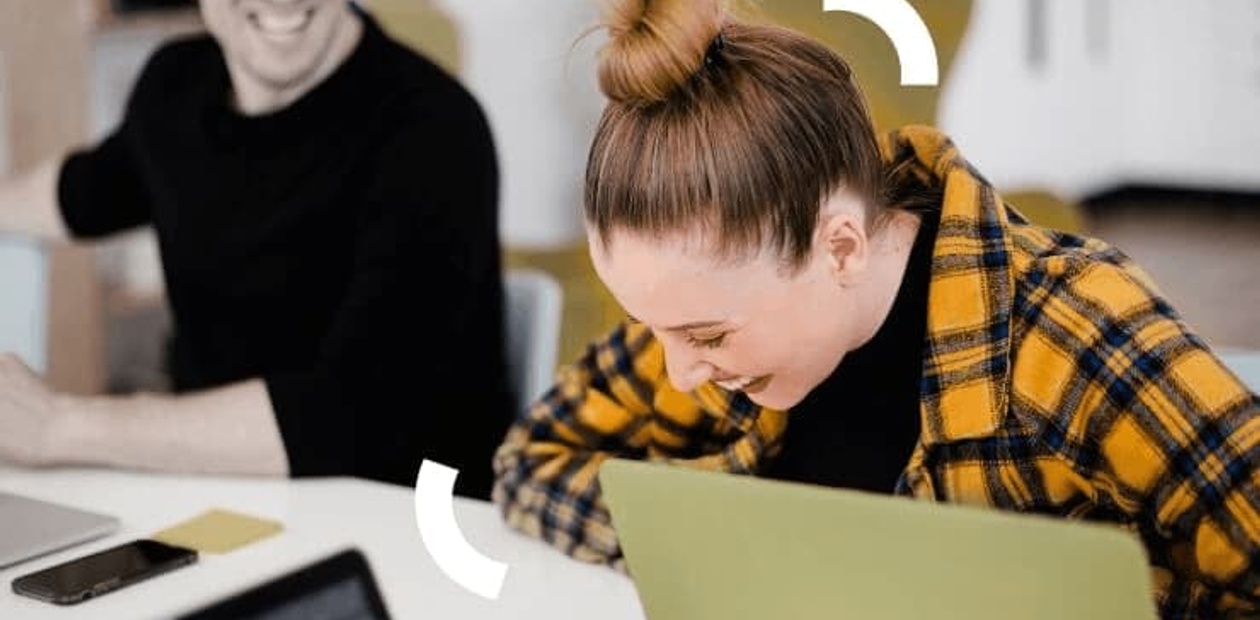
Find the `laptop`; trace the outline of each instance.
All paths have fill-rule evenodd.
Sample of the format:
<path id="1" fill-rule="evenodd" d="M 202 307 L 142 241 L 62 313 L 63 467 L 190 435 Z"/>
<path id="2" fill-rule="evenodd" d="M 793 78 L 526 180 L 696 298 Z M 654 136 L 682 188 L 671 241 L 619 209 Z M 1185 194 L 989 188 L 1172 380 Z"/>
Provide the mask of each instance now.
<path id="1" fill-rule="evenodd" d="M 6 492 L 0 492 L 0 569 L 114 533 L 120 528 L 120 521 L 116 517 Z"/>
<path id="2" fill-rule="evenodd" d="M 359 550 L 350 548 L 321 559 L 274 579 L 182 616 L 177 620 L 391 620 L 368 561 Z"/>
<path id="3" fill-rule="evenodd" d="M 1115 527 L 865 493 L 696 470 L 662 464 L 614 459 L 603 463 L 598 480 L 648 620 L 825 619 L 901 620 L 909 617 L 937 620 L 1157 620 L 1146 553 L 1136 538 Z"/>

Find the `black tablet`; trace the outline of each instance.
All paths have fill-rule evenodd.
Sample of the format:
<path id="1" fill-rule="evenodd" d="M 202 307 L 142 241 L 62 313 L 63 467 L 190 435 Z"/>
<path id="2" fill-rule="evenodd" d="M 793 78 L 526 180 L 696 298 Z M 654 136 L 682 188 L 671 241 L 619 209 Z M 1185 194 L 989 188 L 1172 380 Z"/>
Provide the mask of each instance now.
<path id="1" fill-rule="evenodd" d="M 377 584 L 365 557 L 356 549 L 348 549 L 298 569 L 209 606 L 180 617 L 183 620 L 391 620 Z"/>

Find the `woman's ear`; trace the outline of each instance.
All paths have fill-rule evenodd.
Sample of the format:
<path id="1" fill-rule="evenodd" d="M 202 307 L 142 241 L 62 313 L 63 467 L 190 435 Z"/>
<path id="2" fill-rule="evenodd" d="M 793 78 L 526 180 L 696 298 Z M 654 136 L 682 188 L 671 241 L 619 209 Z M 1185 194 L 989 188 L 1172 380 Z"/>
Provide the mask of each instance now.
<path id="1" fill-rule="evenodd" d="M 825 211 L 821 222 L 818 241 L 821 247 L 826 253 L 832 275 L 839 286 L 847 287 L 856 283 L 868 264 L 869 256 L 869 241 L 862 218 L 848 209 Z"/>

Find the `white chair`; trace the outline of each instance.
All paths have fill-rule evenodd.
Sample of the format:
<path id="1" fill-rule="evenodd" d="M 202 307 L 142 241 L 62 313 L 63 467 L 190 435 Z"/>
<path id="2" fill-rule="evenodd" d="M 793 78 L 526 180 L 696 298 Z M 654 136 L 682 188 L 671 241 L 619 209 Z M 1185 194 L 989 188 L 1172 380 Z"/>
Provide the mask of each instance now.
<path id="1" fill-rule="evenodd" d="M 507 324 L 509 370 L 517 400 L 517 412 L 522 413 L 552 385 L 557 364 L 562 318 L 563 293 L 558 281 L 548 273 L 532 269 L 509 269 L 505 275 L 505 301 Z"/>
<path id="2" fill-rule="evenodd" d="M 0 236 L 0 299 L 4 299 L 0 306 L 0 353 L 15 353 L 34 371 L 41 374 L 47 371 L 48 268 L 44 250 L 38 242 L 17 237 Z"/>
<path id="3" fill-rule="evenodd" d="M 1260 351 L 1240 349 L 1225 349 L 1217 351 L 1218 358 L 1254 392 L 1260 393 Z"/>

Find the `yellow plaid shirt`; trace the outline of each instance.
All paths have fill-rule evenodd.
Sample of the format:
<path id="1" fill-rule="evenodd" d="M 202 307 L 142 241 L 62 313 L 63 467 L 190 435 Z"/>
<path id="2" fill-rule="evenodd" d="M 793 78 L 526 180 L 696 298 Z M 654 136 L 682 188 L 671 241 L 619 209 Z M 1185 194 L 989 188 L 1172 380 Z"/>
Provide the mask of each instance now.
<path id="1" fill-rule="evenodd" d="M 1260 400 L 1220 363 L 1205 344 L 1162 299 L 1149 279 L 1119 251 L 1097 240 L 1047 230 L 1026 222 L 960 155 L 949 138 L 928 127 L 907 127 L 882 138 L 885 159 L 898 163 L 907 182 L 927 183 L 943 192 L 940 227 L 934 248 L 921 393 L 921 435 L 895 492 L 918 498 L 1112 522 L 1138 533 L 1147 548 L 1155 576 L 1157 603 L 1164 618 L 1260 616 Z M 645 327 L 627 322 L 588 348 L 583 358 L 559 371 L 556 385 L 511 428 L 495 458 L 496 483 L 493 496 L 511 527 L 547 541 L 575 558 L 625 568 L 596 480 L 599 464 L 609 456 L 671 461 L 695 467 L 753 475 L 777 451 L 790 415 L 756 406 L 744 396 L 707 383 L 690 394 L 673 390 L 666 377 L 662 348 Z M 876 412 L 835 412 L 839 415 L 880 415 Z"/>

